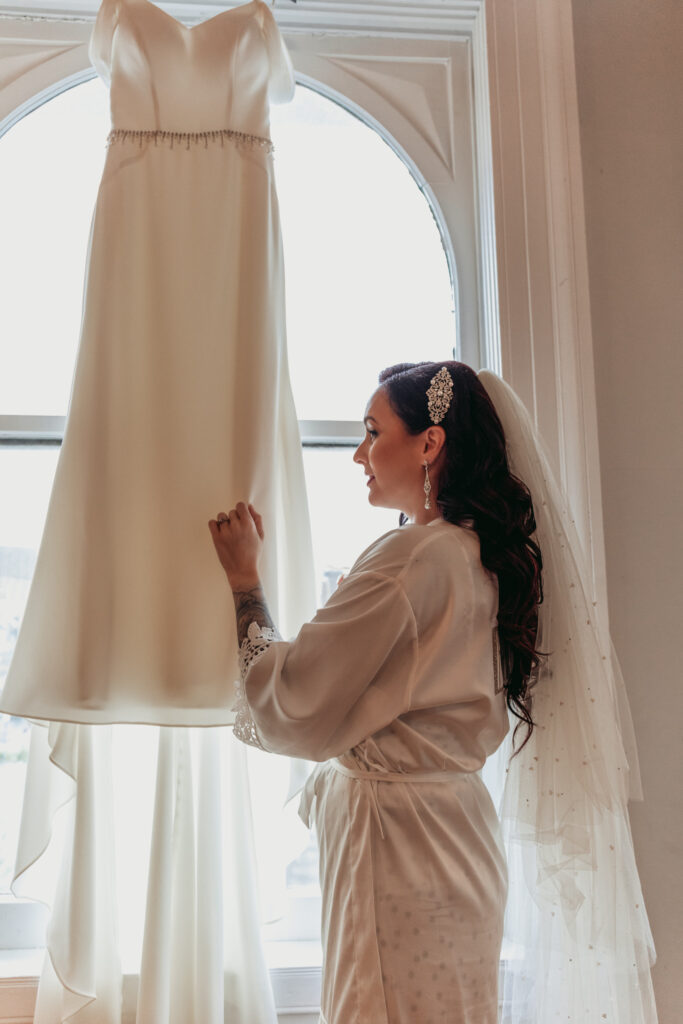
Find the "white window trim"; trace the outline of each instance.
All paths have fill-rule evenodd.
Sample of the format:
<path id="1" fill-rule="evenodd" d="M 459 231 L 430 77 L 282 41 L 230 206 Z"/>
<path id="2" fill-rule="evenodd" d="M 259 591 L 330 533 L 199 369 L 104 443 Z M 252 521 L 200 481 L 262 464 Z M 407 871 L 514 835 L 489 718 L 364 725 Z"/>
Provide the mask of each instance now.
<path id="1" fill-rule="evenodd" d="M 20 416 L 0 415 L 0 443 L 11 441 L 19 441 L 29 443 L 39 443 L 44 442 L 61 443 L 64 433 L 65 417 L 59 416 Z"/>
<path id="2" fill-rule="evenodd" d="M 32 1024 L 37 993 L 39 976 L 44 956 L 44 949 L 0 951 L 0 1024 Z M 270 976 L 279 1024 L 318 1024 L 321 986 L 321 967 L 298 966 L 285 968 L 271 967 Z M 123 978 L 123 1001 L 122 1024 L 134 1024 L 138 982 L 137 976 L 126 974 Z"/>
<path id="3" fill-rule="evenodd" d="M 35 444 L 45 442 L 60 443 L 63 438 L 66 420 L 65 416 L 17 415 L 0 415 L 0 442 L 17 441 Z M 348 446 L 360 443 L 365 433 L 362 421 L 299 420 L 299 429 L 303 445 Z"/>

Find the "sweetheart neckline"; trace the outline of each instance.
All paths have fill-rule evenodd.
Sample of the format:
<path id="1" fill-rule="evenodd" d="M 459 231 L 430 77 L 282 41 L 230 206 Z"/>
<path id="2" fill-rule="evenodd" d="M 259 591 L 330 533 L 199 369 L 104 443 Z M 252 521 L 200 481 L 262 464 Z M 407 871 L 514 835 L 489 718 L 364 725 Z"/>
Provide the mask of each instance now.
<path id="1" fill-rule="evenodd" d="M 177 26 L 183 31 L 190 34 L 202 26 L 207 25 L 223 17 L 253 6 L 259 2 L 259 0 L 249 0 L 245 3 L 241 3 L 236 6 L 221 11 L 207 19 L 192 25 L 188 26 L 156 4 L 150 0 L 135 0 L 142 5 L 153 8 L 160 12 L 162 16 Z"/>

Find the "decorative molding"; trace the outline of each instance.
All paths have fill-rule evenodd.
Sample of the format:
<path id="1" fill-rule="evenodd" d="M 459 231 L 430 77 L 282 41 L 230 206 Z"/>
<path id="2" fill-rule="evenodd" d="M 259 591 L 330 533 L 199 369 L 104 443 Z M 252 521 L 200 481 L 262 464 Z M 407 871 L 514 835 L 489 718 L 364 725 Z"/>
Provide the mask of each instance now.
<path id="1" fill-rule="evenodd" d="M 14 21 L 0 22 L 0 136 L 29 112 L 60 90 L 60 83 L 75 84 L 93 75 L 87 52 L 87 44 L 91 28 L 87 26 L 76 26 L 59 22 L 32 24 L 29 31 L 24 31 L 26 25 Z"/>
<path id="2" fill-rule="evenodd" d="M 75 46 L 81 45 L 80 42 L 64 44 L 55 40 L 45 41 L 13 41 L 0 40 L 0 90 L 8 87 L 16 77 L 29 73 L 37 66 L 45 60 L 60 55 Z"/>
<path id="3" fill-rule="evenodd" d="M 482 0 L 375 0 L 304 0 L 295 4 L 288 0 L 278 0 L 275 6 L 275 15 L 282 28 L 294 32 L 324 31 L 330 33 L 386 34 L 393 37 L 428 38 L 439 39 L 456 37 L 463 32 L 469 35 L 482 7 Z M 26 1 L 19 3 L 0 2 L 0 18 L 53 21 L 93 22 L 99 6 L 99 0 L 85 0 L 65 2 L 58 0 Z M 169 14 L 189 24 L 195 24 L 225 10 L 239 5 L 235 3 L 209 3 L 198 1 L 159 3 Z"/>
<path id="4" fill-rule="evenodd" d="M 476 211 L 477 215 L 477 228 L 476 235 L 478 248 L 477 263 L 480 277 L 478 291 L 480 303 L 480 316 L 482 343 L 480 347 L 481 365 L 497 373 L 501 374 L 501 349 L 498 286 L 496 226 L 493 183 L 494 177 L 488 69 L 487 34 L 484 3 L 472 23 L 471 51 L 473 90 L 474 161 L 473 176 L 477 193 Z"/>
<path id="5" fill-rule="evenodd" d="M 488 183 L 492 178 L 483 6 L 479 6 L 479 18 L 472 18 L 472 4 L 468 4 L 469 32 L 460 31 L 456 37 L 441 40 L 329 35 L 292 36 L 288 40 L 298 79 L 331 97 L 372 126 L 403 159 L 430 203 L 441 232 L 453 284 L 458 357 L 476 366 L 491 362 L 486 353 L 498 345 L 498 324 L 495 294 L 496 255 L 492 188 L 477 185 L 477 170 Z M 421 91 L 415 89 L 420 69 L 423 74 Z"/>
<path id="6" fill-rule="evenodd" d="M 419 55 L 392 57 L 384 55 L 330 54 L 321 51 L 319 55 L 328 59 L 401 110 L 402 114 L 442 163 L 451 177 L 455 172 L 455 158 L 452 127 L 454 109 L 451 60 L 450 56 L 432 57 Z M 433 102 L 434 96 L 443 96 L 446 102 L 440 110 Z"/>

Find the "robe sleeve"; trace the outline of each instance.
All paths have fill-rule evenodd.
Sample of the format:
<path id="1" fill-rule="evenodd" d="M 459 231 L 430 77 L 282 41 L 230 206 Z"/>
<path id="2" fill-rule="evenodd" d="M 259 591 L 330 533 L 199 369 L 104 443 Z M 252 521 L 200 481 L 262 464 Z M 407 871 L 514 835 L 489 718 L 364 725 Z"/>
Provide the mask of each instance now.
<path id="1" fill-rule="evenodd" d="M 98 74 L 109 87 L 111 74 L 111 56 L 113 37 L 118 21 L 119 0 L 102 0 L 97 15 L 89 43 L 88 52 L 90 60 Z"/>
<path id="2" fill-rule="evenodd" d="M 271 103 L 278 104 L 286 103 L 292 100 L 295 92 L 295 82 L 294 73 L 290 57 L 276 22 L 268 4 L 261 0 L 259 6 L 261 15 L 259 22 L 267 50 L 270 67 L 270 76 L 268 88 L 268 97 Z"/>
<path id="3" fill-rule="evenodd" d="M 338 756 L 409 710 L 417 661 L 417 629 L 412 607 L 399 580 L 376 572 L 361 572 L 348 576 L 310 622 L 305 623 L 295 638 L 285 642 L 276 633 L 253 624 L 240 652 L 242 682 L 239 686 L 235 736 L 272 752 L 318 761 Z"/>

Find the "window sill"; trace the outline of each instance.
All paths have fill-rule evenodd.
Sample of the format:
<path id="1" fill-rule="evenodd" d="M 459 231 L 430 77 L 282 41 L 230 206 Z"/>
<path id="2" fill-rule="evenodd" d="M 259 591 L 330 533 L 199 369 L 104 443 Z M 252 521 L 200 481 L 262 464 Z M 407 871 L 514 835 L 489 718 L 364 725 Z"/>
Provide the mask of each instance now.
<path id="1" fill-rule="evenodd" d="M 319 943 L 306 941 L 271 941 L 264 945 L 279 1019 L 290 1024 L 303 1024 L 317 1019 L 320 996 L 322 952 Z M 41 948 L 30 949 L 0 950 L 0 1022 L 11 1021 L 15 1024 L 30 1024 L 33 1018 L 37 988 L 45 950 Z M 125 1006 L 134 1007 L 137 993 L 137 975 L 124 975 L 124 1021 L 126 1017 Z"/>
<path id="2" fill-rule="evenodd" d="M 37 981 L 42 965 L 44 953 L 44 948 L 34 949 L 0 949 L 0 985 L 8 980 L 29 981 Z"/>

